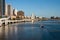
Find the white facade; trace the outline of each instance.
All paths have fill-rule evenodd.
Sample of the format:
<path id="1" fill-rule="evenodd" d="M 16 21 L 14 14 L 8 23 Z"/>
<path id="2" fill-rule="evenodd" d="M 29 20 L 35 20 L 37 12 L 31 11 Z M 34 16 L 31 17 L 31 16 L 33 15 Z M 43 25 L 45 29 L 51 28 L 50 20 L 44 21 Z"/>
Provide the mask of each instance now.
<path id="1" fill-rule="evenodd" d="M 13 16 L 13 9 L 11 5 L 11 16 Z"/>
<path id="2" fill-rule="evenodd" d="M 31 19 L 35 19 L 35 15 L 33 13 Z"/>
<path id="3" fill-rule="evenodd" d="M 5 4 L 5 16 L 8 16 L 8 6 L 9 5 Z"/>
<path id="4" fill-rule="evenodd" d="M 17 17 L 17 10 L 15 10 L 15 14 Z"/>
<path id="5" fill-rule="evenodd" d="M 13 15 L 16 15 L 17 17 L 17 10 L 15 8 L 13 11 Z"/>

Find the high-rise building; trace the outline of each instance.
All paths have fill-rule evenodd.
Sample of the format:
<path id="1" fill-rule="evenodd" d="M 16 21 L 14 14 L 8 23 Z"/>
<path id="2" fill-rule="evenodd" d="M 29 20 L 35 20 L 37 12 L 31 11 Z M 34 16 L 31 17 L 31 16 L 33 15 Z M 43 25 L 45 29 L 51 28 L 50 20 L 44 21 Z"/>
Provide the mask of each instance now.
<path id="1" fill-rule="evenodd" d="M 11 5 L 8 5 L 8 16 L 12 16 L 13 14 L 13 9 Z"/>
<path id="2" fill-rule="evenodd" d="M 9 5 L 5 4 L 5 16 L 8 16 L 8 6 Z"/>
<path id="3" fill-rule="evenodd" d="M 4 17 L 2 16 L 5 15 L 5 0 L 0 0 L 0 16 Z"/>

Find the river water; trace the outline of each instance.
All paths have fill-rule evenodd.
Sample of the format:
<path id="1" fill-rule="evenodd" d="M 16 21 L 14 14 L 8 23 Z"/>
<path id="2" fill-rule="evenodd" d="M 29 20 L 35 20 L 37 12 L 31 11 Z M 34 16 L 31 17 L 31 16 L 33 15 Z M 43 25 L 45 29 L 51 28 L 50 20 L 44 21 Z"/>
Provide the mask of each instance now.
<path id="1" fill-rule="evenodd" d="M 41 21 L 32 23 L 30 22 L 19 23 L 11 24 L 4 26 L 0 27 L 0 40 L 60 40 L 60 21 L 58 20 L 59 21 L 56 20 L 54 21 Z M 45 26 L 43 27 L 45 28 L 41 28 L 41 25 Z"/>

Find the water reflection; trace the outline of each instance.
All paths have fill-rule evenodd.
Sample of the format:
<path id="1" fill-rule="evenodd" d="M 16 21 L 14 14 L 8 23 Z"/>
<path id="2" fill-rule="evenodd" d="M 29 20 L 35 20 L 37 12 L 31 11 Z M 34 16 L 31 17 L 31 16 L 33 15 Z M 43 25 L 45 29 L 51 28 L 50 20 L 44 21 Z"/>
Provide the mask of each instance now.
<path id="1" fill-rule="evenodd" d="M 0 38 L 1 40 L 5 40 L 5 27 L 0 27 Z"/>
<path id="2" fill-rule="evenodd" d="M 17 24 L 12 24 L 5 26 L 0 27 L 0 40 L 53 40 L 57 39 L 55 40 L 59 39 L 60 39 L 60 38 L 57 38 L 60 37 L 60 36 L 57 36 L 59 35 L 60 32 L 56 33 L 58 32 L 54 33 L 56 32 L 50 32 L 56 29 L 57 31 L 58 29 L 59 28 L 60 31 L 60 27 L 59 26 L 60 26 L 60 25 L 51 25 L 50 23 L 50 25 L 46 24 L 44 24 L 44 28 L 40 28 L 41 24 L 39 23 L 33 23 L 35 24 L 27 23 L 21 23 Z M 57 26 L 59 27 L 55 27 Z M 59 34 L 57 35 L 55 34 Z M 55 39 L 54 37 L 55 35 Z M 42 22 L 42 24 L 43 24 L 43 23 Z"/>

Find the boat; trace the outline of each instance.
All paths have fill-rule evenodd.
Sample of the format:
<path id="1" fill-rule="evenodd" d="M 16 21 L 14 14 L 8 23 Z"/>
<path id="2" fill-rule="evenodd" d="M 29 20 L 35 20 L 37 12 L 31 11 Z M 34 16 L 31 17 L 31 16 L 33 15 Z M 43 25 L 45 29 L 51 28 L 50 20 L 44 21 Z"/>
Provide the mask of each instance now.
<path id="1" fill-rule="evenodd" d="M 44 28 L 44 25 L 41 25 L 40 28 Z"/>

